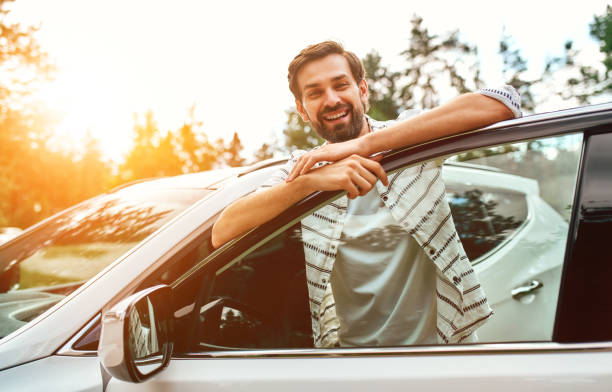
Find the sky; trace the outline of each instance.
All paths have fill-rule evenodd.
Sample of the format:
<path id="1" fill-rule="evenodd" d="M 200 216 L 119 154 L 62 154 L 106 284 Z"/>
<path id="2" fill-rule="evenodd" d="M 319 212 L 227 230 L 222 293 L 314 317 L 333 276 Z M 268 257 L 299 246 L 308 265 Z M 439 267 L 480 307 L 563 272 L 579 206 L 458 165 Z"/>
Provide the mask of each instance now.
<path id="1" fill-rule="evenodd" d="M 162 131 L 175 130 L 188 120 L 191 107 L 211 139 L 230 139 L 237 131 L 248 153 L 281 133 L 286 119 L 285 111 L 294 105 L 286 80 L 288 63 L 304 46 L 328 39 L 337 40 L 360 57 L 375 49 L 381 54 L 385 65 L 401 64 L 399 53 L 407 47 L 411 19 L 414 14 L 423 17 L 425 26 L 435 34 L 459 29 L 461 39 L 477 46 L 484 80 L 489 86 L 503 83 L 498 45 L 504 31 L 511 36 L 533 71 L 540 72 L 546 59 L 563 53 L 563 44 L 571 39 L 587 58 L 598 59 L 598 47 L 588 34 L 588 25 L 596 14 L 604 14 L 607 0 L 583 0 L 579 2 L 539 1 L 387 1 L 267 1 L 107 0 L 18 0 L 9 6 L 11 19 L 26 25 L 40 26 L 36 37 L 57 67 L 55 78 L 37 93 L 35 99 L 57 115 L 56 132 L 68 139 L 81 140 L 88 131 L 97 138 L 106 157 L 118 162 L 130 147 L 135 114 L 141 118 L 150 109 Z M 548 110 L 563 108 L 564 102 L 557 102 Z"/>

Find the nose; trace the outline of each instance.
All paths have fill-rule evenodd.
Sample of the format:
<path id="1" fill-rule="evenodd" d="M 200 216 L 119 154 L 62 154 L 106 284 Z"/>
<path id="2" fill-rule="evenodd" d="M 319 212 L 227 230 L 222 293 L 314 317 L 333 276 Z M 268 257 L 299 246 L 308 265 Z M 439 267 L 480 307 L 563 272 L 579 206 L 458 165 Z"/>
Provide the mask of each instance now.
<path id="1" fill-rule="evenodd" d="M 332 108 L 335 107 L 342 102 L 338 92 L 331 88 L 330 88 L 326 90 L 325 99 L 325 106 Z"/>

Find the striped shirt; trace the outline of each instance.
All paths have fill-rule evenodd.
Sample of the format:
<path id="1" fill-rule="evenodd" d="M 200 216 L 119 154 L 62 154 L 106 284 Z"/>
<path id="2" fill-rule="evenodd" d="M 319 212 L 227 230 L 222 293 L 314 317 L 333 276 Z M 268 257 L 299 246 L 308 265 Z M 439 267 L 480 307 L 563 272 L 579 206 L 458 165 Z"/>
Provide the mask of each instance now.
<path id="1" fill-rule="evenodd" d="M 399 225 L 414 238 L 436 268 L 436 332 L 439 343 L 459 343 L 465 340 L 492 315 L 486 296 L 464 250 L 454 224 L 441 175 L 442 161 L 429 161 L 419 165 L 408 167 L 391 174 L 387 188 L 378 180 L 376 186 L 381 199 Z M 318 347 L 333 347 L 338 345 L 339 322 L 337 317 L 330 279 L 346 216 L 348 199 L 345 195 L 324 206 L 301 221 L 314 344 Z M 511 86 L 504 86 L 497 89 L 484 89 L 477 92 L 499 100 L 506 105 L 517 118 L 521 116 L 519 95 Z M 286 165 L 261 187 L 272 186 L 285 180 L 298 158 L 305 151 L 295 151 Z M 367 118 L 373 131 L 382 129 L 417 113 L 412 111 L 402 112 L 396 121 L 380 122 Z"/>

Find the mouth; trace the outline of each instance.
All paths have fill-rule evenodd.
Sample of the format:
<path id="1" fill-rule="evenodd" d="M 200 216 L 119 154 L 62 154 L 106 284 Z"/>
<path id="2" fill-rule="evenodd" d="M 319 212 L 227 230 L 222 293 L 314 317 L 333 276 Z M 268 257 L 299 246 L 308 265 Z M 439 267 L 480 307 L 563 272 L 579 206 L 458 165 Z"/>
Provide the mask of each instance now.
<path id="1" fill-rule="evenodd" d="M 343 110 L 338 110 L 322 115 L 323 119 L 329 122 L 334 122 L 342 119 L 348 116 L 349 112 L 349 109 L 341 109 Z"/>

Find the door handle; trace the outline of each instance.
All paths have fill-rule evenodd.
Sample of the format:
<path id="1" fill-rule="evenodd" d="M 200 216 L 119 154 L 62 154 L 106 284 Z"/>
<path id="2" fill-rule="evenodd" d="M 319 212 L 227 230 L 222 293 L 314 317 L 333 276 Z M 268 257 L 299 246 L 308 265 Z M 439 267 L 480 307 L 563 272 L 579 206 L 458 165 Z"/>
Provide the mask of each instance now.
<path id="1" fill-rule="evenodd" d="M 538 280 L 533 280 L 529 282 L 516 288 L 511 291 L 512 299 L 519 300 L 526 295 L 531 293 L 543 287 L 543 283 Z"/>

